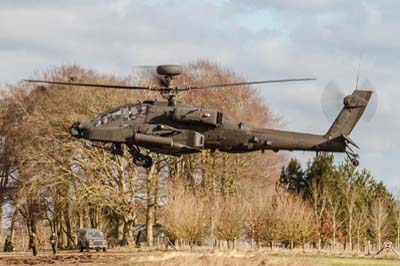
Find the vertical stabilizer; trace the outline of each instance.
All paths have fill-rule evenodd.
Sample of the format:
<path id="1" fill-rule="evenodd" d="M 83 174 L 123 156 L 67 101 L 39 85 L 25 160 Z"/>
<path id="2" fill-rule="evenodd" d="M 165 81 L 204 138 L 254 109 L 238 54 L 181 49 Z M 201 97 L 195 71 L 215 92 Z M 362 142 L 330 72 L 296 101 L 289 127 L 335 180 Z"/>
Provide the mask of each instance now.
<path id="1" fill-rule="evenodd" d="M 351 132 L 361 117 L 364 112 L 371 97 L 373 91 L 359 90 L 355 90 L 352 95 L 346 96 L 344 99 L 344 106 L 329 130 L 326 135 L 326 136 L 330 138 L 334 138 L 340 136 L 348 136 Z"/>

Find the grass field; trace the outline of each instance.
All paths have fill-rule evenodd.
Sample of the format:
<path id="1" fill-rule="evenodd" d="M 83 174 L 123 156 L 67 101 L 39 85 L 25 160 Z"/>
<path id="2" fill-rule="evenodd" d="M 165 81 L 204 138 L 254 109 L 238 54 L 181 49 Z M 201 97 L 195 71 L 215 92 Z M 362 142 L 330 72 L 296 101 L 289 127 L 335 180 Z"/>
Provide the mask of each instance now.
<path id="1" fill-rule="evenodd" d="M 296 255 L 287 253 L 283 254 L 269 254 L 266 252 L 249 252 L 205 251 L 161 251 L 129 249 L 122 250 L 111 250 L 106 253 L 87 252 L 82 253 L 71 251 L 63 251 L 54 257 L 48 252 L 41 253 L 35 258 L 29 252 L 9 253 L 0 253 L 0 265 L 53 265 L 57 266 L 72 265 L 82 265 L 87 266 L 102 265 L 125 266 L 174 266 L 178 265 L 201 266 L 245 266 L 249 265 L 264 266 L 345 266 L 383 266 L 400 265 L 400 259 L 396 258 L 350 258 L 316 255 Z"/>
<path id="2" fill-rule="evenodd" d="M 310 263 L 310 265 L 327 266 L 365 266 L 363 265 L 370 266 L 368 265 L 375 266 L 385 266 L 400 265 L 400 259 L 392 258 L 377 258 L 353 257 L 349 258 L 329 256 L 309 255 L 292 255 L 294 256 L 286 255 L 285 256 L 279 255 L 274 256 L 270 256 L 272 258 L 276 257 L 279 261 L 279 259 L 291 261 L 304 260 Z"/>
<path id="3" fill-rule="evenodd" d="M 363 265 L 385 266 L 400 265 L 400 260 L 392 258 L 385 259 L 381 258 L 347 258 L 330 256 L 308 255 L 268 255 L 260 253 L 248 253 L 244 254 L 238 253 L 228 254 L 224 253 L 204 254 L 191 254 L 183 253 L 181 254 L 175 254 L 161 258 L 149 258 L 142 260 L 131 260 L 132 265 L 159 266 L 187 265 L 194 266 L 217 266 L 221 265 L 244 266 L 248 265 L 283 266 L 365 266 Z"/>

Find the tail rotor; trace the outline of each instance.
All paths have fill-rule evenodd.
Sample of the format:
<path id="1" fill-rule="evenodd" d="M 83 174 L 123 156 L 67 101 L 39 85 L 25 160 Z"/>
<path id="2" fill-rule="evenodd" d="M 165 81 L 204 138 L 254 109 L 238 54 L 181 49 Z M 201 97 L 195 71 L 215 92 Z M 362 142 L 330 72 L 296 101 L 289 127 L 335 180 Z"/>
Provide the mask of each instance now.
<path id="1" fill-rule="evenodd" d="M 323 113 L 328 122 L 332 123 L 335 119 L 338 112 L 342 109 L 343 105 L 343 100 L 347 94 L 351 93 L 346 93 L 341 88 L 336 81 L 330 80 L 323 90 L 321 98 L 321 105 Z M 373 91 L 371 98 L 363 116 L 361 119 L 368 122 L 372 120 L 376 113 L 378 108 L 378 94 L 371 82 L 366 78 L 360 85 L 356 84 L 356 90 L 369 91 Z"/>

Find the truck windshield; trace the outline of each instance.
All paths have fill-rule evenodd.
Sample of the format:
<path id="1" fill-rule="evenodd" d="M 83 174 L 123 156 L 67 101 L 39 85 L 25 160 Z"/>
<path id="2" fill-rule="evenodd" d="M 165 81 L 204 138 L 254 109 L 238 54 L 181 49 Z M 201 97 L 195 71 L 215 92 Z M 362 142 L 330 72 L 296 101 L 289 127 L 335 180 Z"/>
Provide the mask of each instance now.
<path id="1" fill-rule="evenodd" d="M 87 234 L 88 237 L 92 237 L 103 238 L 103 233 L 99 231 L 88 231 Z"/>

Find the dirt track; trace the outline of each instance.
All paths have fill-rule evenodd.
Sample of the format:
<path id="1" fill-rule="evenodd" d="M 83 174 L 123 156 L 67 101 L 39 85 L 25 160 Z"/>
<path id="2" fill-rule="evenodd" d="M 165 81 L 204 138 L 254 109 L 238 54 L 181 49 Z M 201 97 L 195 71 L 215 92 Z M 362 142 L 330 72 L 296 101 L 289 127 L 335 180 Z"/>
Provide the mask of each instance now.
<path id="1" fill-rule="evenodd" d="M 265 250 L 261 251 L 224 251 L 198 250 L 166 251 L 143 249 L 117 249 L 111 250 L 105 253 L 92 251 L 81 253 L 78 251 L 62 251 L 56 256 L 52 256 L 50 252 L 39 252 L 38 257 L 33 257 L 31 252 L 22 252 L 6 253 L 0 252 L 0 266 L 7 265 L 47 265 L 62 266 L 71 265 L 92 266 L 96 265 L 127 266 L 176 266 L 180 265 L 201 266 L 247 266 L 251 265 L 260 266 L 302 266 L 333 265 L 378 265 L 382 266 L 391 265 L 398 265 L 398 258 L 370 258 L 338 257 L 314 254 L 305 255 L 299 254 L 274 254 Z"/>
<path id="2" fill-rule="evenodd" d="M 56 256 L 52 256 L 50 252 L 39 252 L 38 256 L 34 257 L 31 252 L 0 253 L 0 265 L 89 265 L 87 266 L 96 265 L 112 265 L 116 266 L 125 265 L 132 265 L 131 258 L 137 256 L 137 252 L 117 252 L 113 251 L 105 253 L 97 253 L 93 251 L 89 253 L 83 252 L 85 253 L 67 251 L 69 252 L 61 251 Z"/>
<path id="3" fill-rule="evenodd" d="M 178 265 L 189 265 L 193 266 L 214 265 L 230 265 L 237 260 L 245 263 L 235 265 L 249 265 L 249 260 L 255 259 L 255 254 L 238 252 L 239 253 L 200 251 L 167 251 L 139 249 L 114 249 L 105 253 L 92 251 L 88 253 L 86 252 L 81 253 L 78 251 L 61 251 L 56 256 L 52 256 L 50 252 L 39 252 L 38 256 L 34 257 L 31 252 L 0 253 L 0 265 L 57 265 L 61 266 L 68 265 L 75 265 L 92 266 L 97 265 L 128 266 L 139 266 Z M 256 263 L 250 265 L 268 265 Z"/>
<path id="4" fill-rule="evenodd" d="M 92 266 L 97 265 L 127 266 L 146 265 L 157 265 L 164 264 L 164 261 L 179 256 L 187 257 L 188 256 L 198 256 L 198 254 L 182 251 L 184 252 L 179 252 L 163 251 L 151 249 L 121 248 L 123 249 L 112 249 L 106 252 L 100 252 L 92 251 L 88 252 L 70 251 L 59 251 L 56 256 L 53 256 L 50 251 L 42 252 L 39 251 L 38 255 L 34 257 L 31 252 L 20 252 L 6 253 L 0 252 L 0 266 L 7 265 L 51 265 L 55 266 L 76 265 Z"/>
<path id="5" fill-rule="evenodd" d="M 211 266 L 222 265 L 226 266 L 235 265 L 239 266 L 256 265 L 277 265 L 277 263 L 269 264 L 269 259 L 260 258 L 253 255 L 255 254 L 197 251 L 199 252 L 181 251 L 169 251 L 143 250 L 132 249 L 128 250 L 112 250 L 106 253 L 98 252 L 93 251 L 89 253 L 85 253 L 66 251 L 62 251 L 56 256 L 52 256 L 50 252 L 40 253 L 37 257 L 33 257 L 31 253 L 26 252 L 4 253 L 0 253 L 0 265 L 52 265 L 56 266 L 77 265 L 88 266 L 101 265 L 124 266 L 173 266 L 180 265 L 203 266 Z M 293 264 L 279 264 L 279 265 L 302 266 L 311 264 Z"/>

